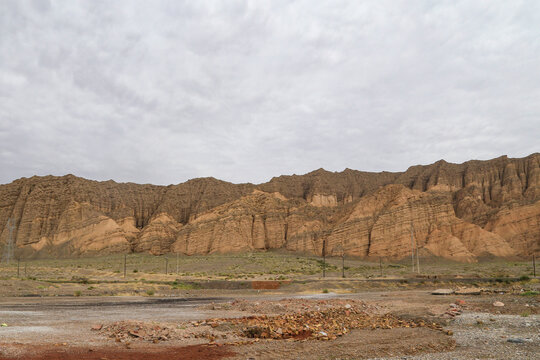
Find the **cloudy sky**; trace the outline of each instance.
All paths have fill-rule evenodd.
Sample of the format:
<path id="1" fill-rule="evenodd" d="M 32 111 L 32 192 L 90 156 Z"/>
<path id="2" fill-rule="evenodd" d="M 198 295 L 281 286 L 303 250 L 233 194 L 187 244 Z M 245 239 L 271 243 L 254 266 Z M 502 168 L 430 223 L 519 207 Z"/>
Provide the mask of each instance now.
<path id="1" fill-rule="evenodd" d="M 337 172 L 347 168 L 370 171 L 401 171 L 412 165 L 432 163 L 442 158 L 452 162 L 507 156 L 520 157 L 540 150 L 540 1 L 337 1 L 224 1 L 46 1 L 0 0 L 0 184 L 25 176 L 70 173 L 92 179 L 162 184 L 178 183 L 194 177 L 211 176 L 234 182 L 263 182 L 282 174 L 302 174 L 321 167 Z"/>

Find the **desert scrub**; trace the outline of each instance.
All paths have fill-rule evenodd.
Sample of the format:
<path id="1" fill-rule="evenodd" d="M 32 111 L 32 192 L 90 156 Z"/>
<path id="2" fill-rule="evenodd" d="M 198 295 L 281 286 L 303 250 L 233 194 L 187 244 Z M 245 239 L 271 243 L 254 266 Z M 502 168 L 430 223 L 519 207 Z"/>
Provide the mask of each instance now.
<path id="1" fill-rule="evenodd" d="M 153 296 L 155 293 L 155 291 L 151 289 L 149 290 L 147 290 L 146 293 L 147 296 Z"/>
<path id="2" fill-rule="evenodd" d="M 186 290 L 199 289 L 201 285 L 193 283 L 189 283 L 177 282 L 175 281 L 171 287 L 173 288 L 171 289 L 177 289 Z"/>
<path id="3" fill-rule="evenodd" d="M 532 290 L 528 290 L 530 291 L 526 291 L 520 294 L 522 296 L 535 296 L 540 295 L 540 292 Z"/>

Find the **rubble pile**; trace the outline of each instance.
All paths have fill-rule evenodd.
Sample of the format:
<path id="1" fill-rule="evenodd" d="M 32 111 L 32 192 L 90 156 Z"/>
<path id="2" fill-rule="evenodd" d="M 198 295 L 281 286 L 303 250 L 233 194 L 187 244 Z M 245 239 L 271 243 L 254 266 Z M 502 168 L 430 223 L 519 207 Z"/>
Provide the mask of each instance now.
<path id="1" fill-rule="evenodd" d="M 449 318 L 451 319 L 462 314 L 463 308 L 467 307 L 465 301 L 457 299 L 455 303 L 450 304 L 449 306 L 443 315 L 443 318 Z"/>
<path id="2" fill-rule="evenodd" d="M 178 334 L 176 329 L 170 326 L 166 326 L 161 324 L 149 323 L 133 321 L 120 321 L 112 323 L 111 325 L 100 327 L 93 327 L 94 330 L 99 331 L 106 336 L 113 338 L 118 342 L 126 342 L 127 340 L 138 339 L 156 343 L 160 341 L 166 341 L 175 338 L 179 338 Z"/>
<path id="3" fill-rule="evenodd" d="M 275 315 L 255 315 L 236 318 L 215 318 L 172 325 L 132 321 L 122 321 L 113 323 L 107 326 L 98 325 L 91 328 L 118 342 L 128 343 L 132 340 L 139 340 L 157 343 L 162 341 L 191 339 L 195 341 L 207 340 L 211 343 L 224 342 L 235 344 L 247 341 L 272 340 L 280 340 L 284 339 L 292 341 L 309 339 L 332 340 L 344 335 L 354 329 L 381 329 L 426 327 L 437 330 L 443 330 L 440 325 L 423 320 L 405 320 L 389 314 L 378 314 L 370 307 L 359 301 L 327 300 L 316 301 L 283 303 L 279 302 L 284 313 Z M 459 305 L 453 303 L 448 312 L 453 314 L 460 312 Z M 262 304 L 253 303 L 253 306 L 276 306 L 275 301 Z M 304 306 L 310 311 L 296 311 Z M 238 307 L 245 304 L 239 302 Z"/>
<path id="4" fill-rule="evenodd" d="M 226 319 L 214 319 L 206 321 L 213 326 L 218 326 L 222 323 L 237 325 L 241 327 L 238 335 L 250 338 L 271 339 L 292 339 L 300 340 L 310 338 L 325 340 L 332 340 L 347 333 L 353 329 L 390 329 L 398 327 L 427 327 L 442 330 L 441 326 L 434 323 L 428 323 L 422 320 L 416 321 L 400 319 L 388 314 L 384 315 L 370 315 L 364 311 L 350 305 L 343 307 L 332 308 L 319 311 L 313 311 L 275 316 L 265 315 Z"/>

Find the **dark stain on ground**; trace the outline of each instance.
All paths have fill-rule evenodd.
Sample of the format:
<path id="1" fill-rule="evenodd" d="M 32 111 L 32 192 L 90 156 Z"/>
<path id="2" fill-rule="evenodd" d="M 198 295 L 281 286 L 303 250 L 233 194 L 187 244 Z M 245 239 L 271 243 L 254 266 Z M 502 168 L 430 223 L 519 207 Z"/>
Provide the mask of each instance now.
<path id="1" fill-rule="evenodd" d="M 180 347 L 172 347 L 157 349 L 134 349 L 102 348 L 94 350 L 86 348 L 68 347 L 61 347 L 38 345 L 25 345 L 21 350 L 20 354 L 12 357 L 8 357 L 0 355 L 0 360 L 14 360 L 18 359 L 33 360 L 101 360 L 105 359 L 110 360 L 137 360 L 141 359 L 148 360 L 201 360 L 203 359 L 216 360 L 225 358 L 236 355 L 227 345 L 221 346 L 203 344 Z"/>
<path id="2" fill-rule="evenodd" d="M 107 301 L 103 302 L 102 300 L 65 303 L 60 303 L 56 304 L 52 303 L 12 304 L 2 306 L 4 310 L 10 310 L 39 308 L 41 310 L 48 309 L 46 308 L 55 309 L 86 308 L 93 307 L 135 307 L 153 305 L 169 305 L 196 306 L 207 303 L 214 302 L 226 302 L 234 300 L 233 298 L 210 297 L 202 298 L 185 298 L 176 297 L 172 298 L 152 298 L 139 301 Z"/>

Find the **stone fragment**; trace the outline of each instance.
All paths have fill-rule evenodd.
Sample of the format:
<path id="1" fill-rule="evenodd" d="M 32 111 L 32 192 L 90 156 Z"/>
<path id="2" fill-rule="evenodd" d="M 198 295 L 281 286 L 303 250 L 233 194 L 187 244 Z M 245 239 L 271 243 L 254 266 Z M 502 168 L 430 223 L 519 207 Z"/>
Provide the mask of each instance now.
<path id="1" fill-rule="evenodd" d="M 509 338 L 508 337 L 507 342 L 519 344 L 531 342 L 533 341 L 531 339 L 515 338 Z"/>
<path id="2" fill-rule="evenodd" d="M 454 290 L 450 289 L 439 289 L 432 291 L 431 295 L 450 295 L 454 294 Z"/>
<path id="3" fill-rule="evenodd" d="M 505 305 L 505 304 L 499 301 L 495 301 L 493 304 L 493 306 L 498 307 L 504 307 Z"/>
<path id="4" fill-rule="evenodd" d="M 482 289 L 476 288 L 465 288 L 463 289 L 459 289 L 454 292 L 458 295 L 481 295 L 482 291 Z"/>

